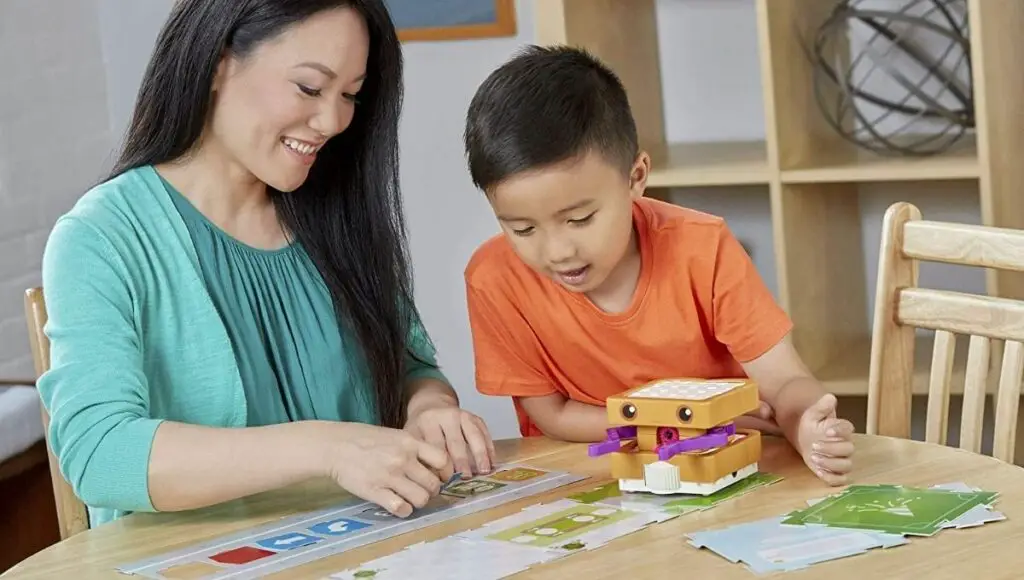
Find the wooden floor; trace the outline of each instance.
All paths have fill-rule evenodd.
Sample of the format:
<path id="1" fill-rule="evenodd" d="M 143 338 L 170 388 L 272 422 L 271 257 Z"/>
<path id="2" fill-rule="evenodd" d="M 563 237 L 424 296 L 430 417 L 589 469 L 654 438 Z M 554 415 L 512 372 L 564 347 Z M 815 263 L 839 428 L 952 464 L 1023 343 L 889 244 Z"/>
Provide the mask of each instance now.
<path id="1" fill-rule="evenodd" d="M 0 545 L 0 573 L 33 554 L 57 542 L 59 538 L 56 512 L 45 448 L 41 442 L 22 454 L 0 464 L 0 537 L 5 539 Z"/>

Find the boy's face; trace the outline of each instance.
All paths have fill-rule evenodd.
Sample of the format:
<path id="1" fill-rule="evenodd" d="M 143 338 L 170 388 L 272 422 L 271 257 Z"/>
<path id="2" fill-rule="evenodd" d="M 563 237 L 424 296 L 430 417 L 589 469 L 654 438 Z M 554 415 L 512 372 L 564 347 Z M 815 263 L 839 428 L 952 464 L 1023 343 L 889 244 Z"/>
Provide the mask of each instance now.
<path id="1" fill-rule="evenodd" d="M 635 280 L 621 280 L 621 266 L 635 251 L 632 244 L 633 236 L 632 201 L 643 194 L 649 169 L 649 157 L 641 153 L 628 176 L 596 153 L 589 153 L 571 161 L 509 178 L 488 192 L 488 198 L 503 230 L 521 259 L 540 274 L 550 277 L 571 291 L 585 293 L 608 290 L 604 284 L 635 284 Z"/>

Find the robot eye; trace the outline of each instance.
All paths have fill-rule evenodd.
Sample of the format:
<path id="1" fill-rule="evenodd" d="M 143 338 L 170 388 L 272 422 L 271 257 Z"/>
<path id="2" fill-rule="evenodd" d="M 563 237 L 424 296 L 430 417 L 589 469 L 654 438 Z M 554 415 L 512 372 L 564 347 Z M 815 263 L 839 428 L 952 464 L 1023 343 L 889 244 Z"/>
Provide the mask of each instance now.
<path id="1" fill-rule="evenodd" d="M 622 416 L 627 419 L 631 419 L 635 418 L 637 414 L 637 410 L 635 406 L 631 403 L 627 403 L 622 406 L 621 411 Z"/>
<path id="2" fill-rule="evenodd" d="M 693 417 L 693 412 L 689 407 L 683 406 L 678 409 L 678 417 L 681 422 L 687 423 L 691 421 Z"/>

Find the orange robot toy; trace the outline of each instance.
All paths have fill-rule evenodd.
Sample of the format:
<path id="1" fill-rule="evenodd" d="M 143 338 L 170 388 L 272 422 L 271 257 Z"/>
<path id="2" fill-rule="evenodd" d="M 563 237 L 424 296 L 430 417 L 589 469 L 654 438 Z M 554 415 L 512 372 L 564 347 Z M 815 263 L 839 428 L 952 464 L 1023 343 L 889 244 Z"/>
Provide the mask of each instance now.
<path id="1" fill-rule="evenodd" d="M 589 446 L 589 455 L 593 457 L 611 454 L 611 476 L 618 478 L 620 491 L 665 494 L 709 495 L 757 472 L 761 449 L 760 433 L 756 430 L 736 429 L 734 419 L 759 407 L 757 383 L 744 379 L 712 380 L 688 379 L 665 379 L 648 383 L 607 399 L 606 404 L 610 427 L 606 440 Z"/>

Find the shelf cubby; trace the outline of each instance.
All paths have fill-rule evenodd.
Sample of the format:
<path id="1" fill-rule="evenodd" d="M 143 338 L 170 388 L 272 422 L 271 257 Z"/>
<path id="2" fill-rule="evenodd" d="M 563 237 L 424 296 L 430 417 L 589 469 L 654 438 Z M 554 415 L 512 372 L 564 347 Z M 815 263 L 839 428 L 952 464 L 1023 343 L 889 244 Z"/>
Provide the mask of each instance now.
<path id="1" fill-rule="evenodd" d="M 657 188 L 750 185 L 769 185 L 772 176 L 767 159 L 765 141 L 719 141 L 715 142 L 678 143 L 669 144 L 664 160 L 653 165 L 648 187 Z"/>

